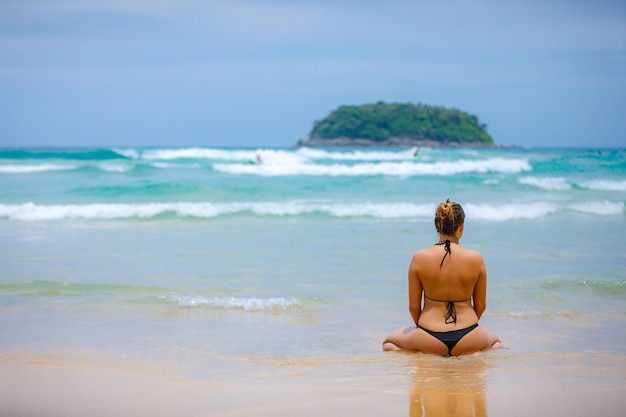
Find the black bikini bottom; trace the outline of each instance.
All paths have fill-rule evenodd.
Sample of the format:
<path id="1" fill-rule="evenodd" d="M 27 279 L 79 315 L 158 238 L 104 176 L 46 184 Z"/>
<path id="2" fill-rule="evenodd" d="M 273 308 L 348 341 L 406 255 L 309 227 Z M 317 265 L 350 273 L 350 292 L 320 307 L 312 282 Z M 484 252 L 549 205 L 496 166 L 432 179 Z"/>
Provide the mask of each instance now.
<path id="1" fill-rule="evenodd" d="M 451 355 L 451 351 L 460 340 L 467 334 L 476 328 L 478 324 L 473 325 L 462 329 L 444 332 L 438 332 L 429 330 L 421 326 L 417 326 L 442 342 L 448 347 L 448 355 Z"/>

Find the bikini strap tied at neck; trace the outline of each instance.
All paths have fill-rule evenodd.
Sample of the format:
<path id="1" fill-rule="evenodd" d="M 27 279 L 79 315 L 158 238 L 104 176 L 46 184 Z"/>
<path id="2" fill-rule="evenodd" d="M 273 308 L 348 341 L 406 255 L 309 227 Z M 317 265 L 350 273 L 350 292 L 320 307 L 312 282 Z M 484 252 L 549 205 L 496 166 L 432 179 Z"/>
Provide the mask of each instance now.
<path id="1" fill-rule="evenodd" d="M 435 245 L 442 245 L 443 243 L 444 247 L 445 253 L 440 264 L 440 268 L 441 268 L 445 259 L 448 254 L 451 254 L 451 249 L 450 245 L 451 241 L 449 239 L 445 239 L 447 240 L 439 242 Z"/>

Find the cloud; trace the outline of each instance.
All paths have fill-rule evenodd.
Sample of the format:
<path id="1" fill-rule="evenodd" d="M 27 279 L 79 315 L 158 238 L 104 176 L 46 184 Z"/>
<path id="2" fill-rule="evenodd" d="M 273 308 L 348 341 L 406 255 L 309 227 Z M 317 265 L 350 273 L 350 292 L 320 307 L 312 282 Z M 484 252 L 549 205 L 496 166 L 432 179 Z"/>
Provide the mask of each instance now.
<path id="1" fill-rule="evenodd" d="M 583 7 L 582 3 L 538 2 L 455 1 L 441 2 L 374 2 L 198 1 L 88 1 L 60 1 L 8 2 L 3 7 L 2 25 L 9 28 L 0 33 L 0 50 L 5 62 L 29 65 L 106 65 L 129 64 L 158 65 L 182 62 L 200 62 L 212 59 L 249 59 L 264 62 L 288 58 L 378 60 L 404 61 L 423 57 L 427 61 L 437 60 L 499 61 L 520 58 L 538 58 L 578 51 L 624 51 L 626 47 L 626 31 L 624 7 L 599 13 L 596 7 Z"/>
<path id="2" fill-rule="evenodd" d="M 313 101 L 326 112 L 341 104 L 383 100 L 419 101 L 462 108 L 480 115 L 494 129 L 491 133 L 502 136 L 507 130 L 522 131 L 520 119 L 539 120 L 546 124 L 555 113 L 560 117 L 577 116 L 569 128 L 575 135 L 603 122 L 603 128 L 617 132 L 626 128 L 616 121 L 606 124 L 625 103 L 615 98 L 626 92 L 626 6 L 620 2 L 455 0 L 441 1 L 334 1 L 320 0 L 148 1 L 97 0 L 91 1 L 6 0 L 0 3 L 0 96 L 0 107 L 11 107 L 10 101 L 23 103 L 6 121 L 16 133 L 22 128 L 18 118 L 37 119 L 57 103 L 69 107 L 64 116 L 69 124 L 70 107 L 92 102 L 98 112 L 113 111 L 113 103 L 121 108 L 110 117 L 118 117 L 127 103 L 139 103 L 155 118 L 160 110 L 175 112 L 161 117 L 184 118 L 186 123 L 203 123 L 203 119 L 189 120 L 190 104 L 235 109 L 245 100 L 254 109 L 274 108 L 273 118 L 282 112 L 307 120 Z M 588 102 L 596 103 L 584 118 L 578 117 Z M 166 110 L 155 104 L 167 100 Z M 525 118 L 513 117 L 521 111 Z M 291 107 L 280 110 L 284 102 Z"/>

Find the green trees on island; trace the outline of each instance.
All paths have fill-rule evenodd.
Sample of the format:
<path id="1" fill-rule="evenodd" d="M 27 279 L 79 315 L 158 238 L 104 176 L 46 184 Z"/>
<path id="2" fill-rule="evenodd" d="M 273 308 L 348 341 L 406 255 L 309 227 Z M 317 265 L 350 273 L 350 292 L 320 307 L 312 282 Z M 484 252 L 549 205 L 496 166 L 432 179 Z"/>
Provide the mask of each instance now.
<path id="1" fill-rule="evenodd" d="M 359 139 L 373 144 L 386 142 L 395 139 L 397 144 L 423 143 L 428 142 L 451 145 L 490 146 L 494 144 L 493 140 L 486 130 L 486 125 L 480 123 L 476 116 L 454 109 L 448 109 L 443 107 L 409 103 L 405 104 L 377 102 L 379 103 L 356 106 L 341 106 L 321 121 L 316 121 L 312 130 L 308 137 L 301 140 L 299 144 L 307 146 L 307 141 L 314 141 L 318 145 L 333 139 L 342 139 L 343 143 L 335 144 L 346 144 L 347 139 Z"/>

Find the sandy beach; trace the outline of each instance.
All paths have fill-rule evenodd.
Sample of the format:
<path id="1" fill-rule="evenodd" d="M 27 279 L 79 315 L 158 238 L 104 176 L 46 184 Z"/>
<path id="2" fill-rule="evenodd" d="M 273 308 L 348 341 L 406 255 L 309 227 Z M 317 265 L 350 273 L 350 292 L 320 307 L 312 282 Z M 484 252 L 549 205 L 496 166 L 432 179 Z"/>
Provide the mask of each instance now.
<path id="1" fill-rule="evenodd" d="M 523 357 L 515 358 L 507 349 L 456 358 L 443 358 L 420 354 L 394 353 L 375 355 L 363 363 L 314 364 L 310 361 L 268 364 L 266 360 L 251 361 L 242 368 L 238 363 L 240 379 L 214 380 L 209 376 L 202 380 L 187 379 L 174 369 L 113 357 L 99 359 L 67 353 L 1 355 L 0 360 L 0 403 L 2 416 L 173 416 L 290 416 L 401 415 L 418 416 L 589 416 L 621 416 L 626 405 L 625 364 L 610 364 L 614 358 L 607 358 L 606 368 L 600 369 L 597 358 L 594 364 L 584 364 L 584 358 L 580 358 L 580 364 L 569 368 L 550 363 L 549 356 L 535 362 L 546 366 L 529 366 Z M 380 368 L 386 366 L 390 372 L 381 374 Z"/>

